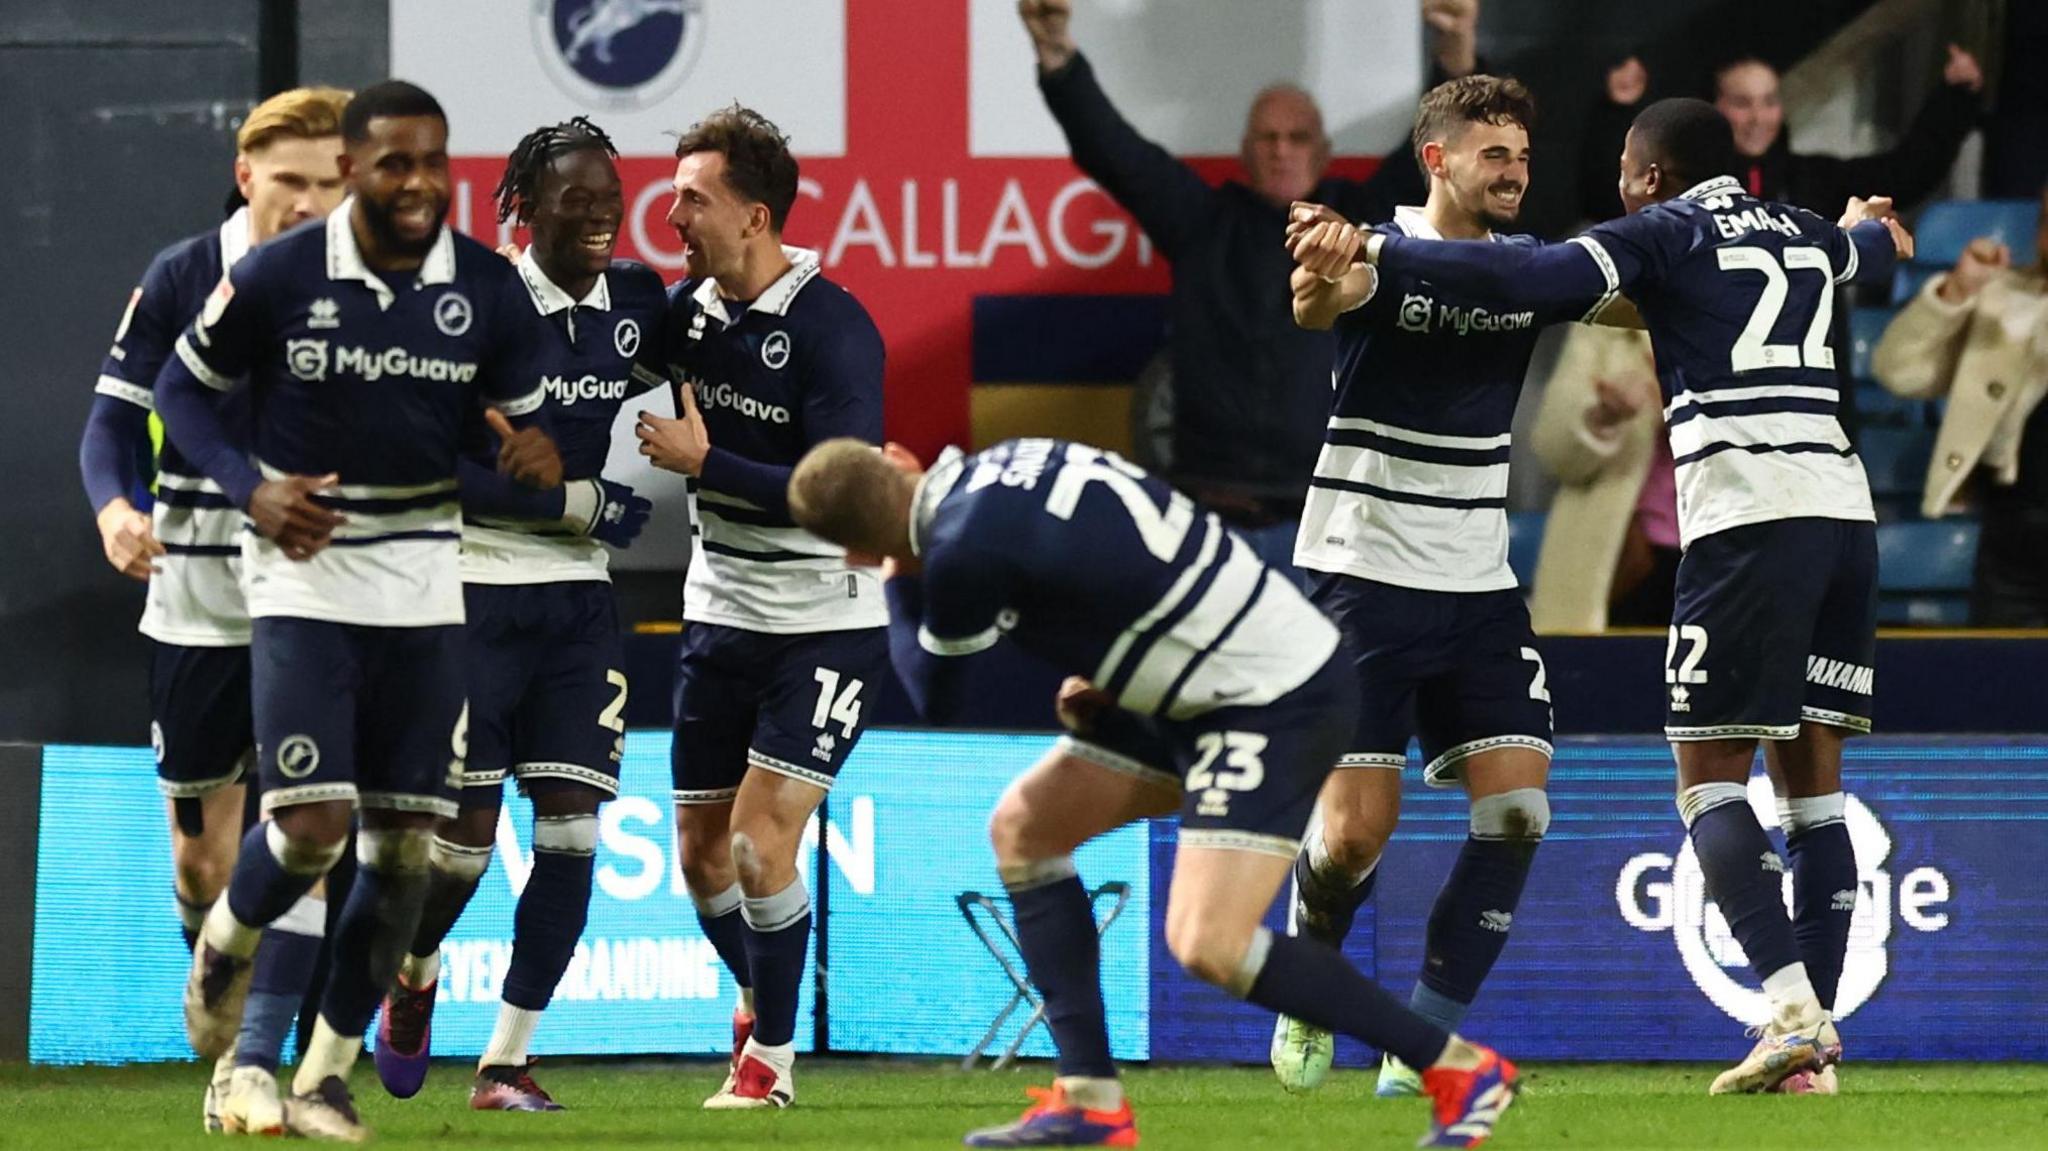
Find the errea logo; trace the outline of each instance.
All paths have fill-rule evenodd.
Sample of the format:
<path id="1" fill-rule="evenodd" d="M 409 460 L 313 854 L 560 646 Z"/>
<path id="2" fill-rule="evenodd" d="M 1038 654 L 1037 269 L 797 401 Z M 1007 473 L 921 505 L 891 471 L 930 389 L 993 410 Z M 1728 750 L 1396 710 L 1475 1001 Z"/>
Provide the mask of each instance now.
<path id="1" fill-rule="evenodd" d="M 1629 926 L 1646 933 L 1671 932 L 1685 970 L 1704 995 L 1729 1016 L 1747 1025 L 1765 1024 L 1773 1014 L 1764 993 L 1749 986 L 1748 960 L 1719 910 L 1706 896 L 1700 867 L 1689 837 L 1674 856 L 1653 851 L 1636 855 L 1619 871 L 1615 891 L 1619 914 Z M 1845 1018 L 1870 1000 L 1889 973 L 1886 945 L 1892 933 L 1894 917 L 1917 932 L 1932 933 L 1946 929 L 1952 919 L 1944 907 L 1954 895 L 1951 879 L 1934 865 L 1916 866 L 1895 881 L 1886 866 L 1895 845 L 1875 813 L 1853 795 L 1845 797 L 1844 819 L 1859 866 L 1859 889 L 1833 892 L 1829 903 L 1836 911 L 1853 907 L 1849 941 L 1834 1013 Z M 1759 775 L 1749 780 L 1748 800 L 1758 820 L 1768 827 L 1776 824 L 1775 799 L 1767 777 Z M 1774 851 L 1758 859 L 1760 868 L 1781 874 L 1789 908 L 1791 879 Z"/>

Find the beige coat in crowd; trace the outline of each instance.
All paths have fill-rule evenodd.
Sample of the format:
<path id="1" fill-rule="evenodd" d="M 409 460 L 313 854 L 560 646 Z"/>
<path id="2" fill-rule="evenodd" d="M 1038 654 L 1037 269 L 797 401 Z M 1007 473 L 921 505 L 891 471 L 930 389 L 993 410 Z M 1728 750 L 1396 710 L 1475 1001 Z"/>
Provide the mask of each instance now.
<path id="1" fill-rule="evenodd" d="M 1873 355 L 1873 372 L 1887 390 L 1908 398 L 1949 398 L 1923 490 L 1922 515 L 1933 519 L 1954 510 L 1963 484 L 1980 464 L 1993 469 L 2004 483 L 2017 477 L 2019 439 L 2026 419 L 2048 388 L 2048 276 L 2037 270 L 2003 270 L 1967 301 L 1952 304 L 1937 295 L 1948 274 L 1936 275 L 1890 323 Z"/>
<path id="2" fill-rule="evenodd" d="M 1664 429 L 1649 340 L 1644 332 L 1616 328 L 1571 326 L 1544 392 L 1530 441 L 1535 454 L 1561 484 L 1548 513 L 1531 599 L 1532 626 L 1540 634 L 1596 633 L 1606 629 L 1608 605 L 1617 567 L 1653 453 L 1655 439 Z M 1587 428 L 1586 416 L 1596 403 L 1595 380 L 1632 387 L 1642 402 L 1637 412 L 1608 440 L 1597 439 Z"/>

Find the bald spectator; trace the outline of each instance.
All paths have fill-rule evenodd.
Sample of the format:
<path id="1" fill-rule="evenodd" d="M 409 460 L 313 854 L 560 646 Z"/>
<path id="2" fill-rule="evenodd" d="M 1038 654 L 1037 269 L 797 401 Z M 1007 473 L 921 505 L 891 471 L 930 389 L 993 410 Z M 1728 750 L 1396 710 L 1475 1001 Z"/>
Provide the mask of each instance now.
<path id="1" fill-rule="evenodd" d="M 1167 151 L 1140 135 L 1112 106 L 1070 32 L 1072 0 L 1020 0 L 1019 11 L 1037 53 L 1041 92 L 1069 142 L 1075 163 L 1133 216 L 1174 269 L 1169 339 L 1174 414 L 1171 458 L 1164 469 L 1176 484 L 1247 534 L 1265 561 L 1291 571 L 1295 532 L 1328 412 L 1334 337 L 1295 326 L 1288 280 L 1293 264 L 1282 242 L 1289 202 L 1312 199 L 1356 220 L 1385 220 L 1397 203 L 1421 203 L 1424 187 L 1405 148 L 1390 148 L 1386 161 L 1368 182 L 1327 178 L 1331 144 L 1314 97 L 1294 84 L 1276 83 L 1259 92 L 1248 111 L 1240 150 L 1246 179 L 1212 187 Z M 1434 61 L 1439 80 L 1474 72 L 1478 0 L 1424 0 L 1423 14 L 1434 34 Z"/>

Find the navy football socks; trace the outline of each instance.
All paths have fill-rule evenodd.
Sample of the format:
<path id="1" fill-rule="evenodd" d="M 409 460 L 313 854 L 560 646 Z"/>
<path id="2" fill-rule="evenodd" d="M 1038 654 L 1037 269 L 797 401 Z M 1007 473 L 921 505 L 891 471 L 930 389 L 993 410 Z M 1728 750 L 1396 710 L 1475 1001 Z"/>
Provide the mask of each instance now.
<path id="1" fill-rule="evenodd" d="M 1272 935 L 1266 928 L 1259 928 L 1244 966 L 1257 972 L 1243 998 L 1259 1006 L 1335 1033 L 1350 1035 L 1394 1056 L 1415 1069 L 1429 1068 L 1441 1056 L 1451 1037 L 1448 1031 L 1405 1007 L 1395 996 L 1356 969 L 1339 951 L 1311 939 Z"/>
<path id="2" fill-rule="evenodd" d="M 1707 895 L 1717 906 L 1759 978 L 1766 978 L 1801 961 L 1800 951 L 1784 909 L 1781 886 L 1786 867 L 1748 805 L 1745 785 L 1733 783 L 1709 783 L 1686 788 L 1678 802 L 1700 865 Z"/>
<path id="3" fill-rule="evenodd" d="M 1118 1073 L 1111 1055 L 1100 983 L 1099 937 L 1089 896 L 1076 872 L 1071 856 L 1001 869 L 1013 909 L 1021 951 L 1031 979 L 1043 998 L 1047 1023 L 1057 1050 L 1057 1074 L 1061 1077 L 1112 1078 Z"/>
<path id="4" fill-rule="evenodd" d="M 516 907 L 514 948 L 501 995 L 505 1002 L 526 1010 L 543 1011 L 570 963 L 587 921 L 594 872 L 595 816 L 541 817 L 537 820 L 532 870 Z"/>
<path id="5" fill-rule="evenodd" d="M 742 913 L 747 929 L 746 946 L 755 995 L 755 1027 L 752 1041 L 764 1046 L 783 1047 L 793 1042 L 798 1002 L 812 922 L 808 893 L 801 878 L 795 878 L 781 891 L 763 898 L 742 898 Z"/>
<path id="6" fill-rule="evenodd" d="M 1859 890 L 1859 871 L 1843 816 L 1844 796 L 1838 792 L 1825 796 L 1779 800 L 1779 819 L 1784 829 L 1793 878 L 1793 930 L 1799 954 L 1822 1007 L 1833 1010 Z"/>

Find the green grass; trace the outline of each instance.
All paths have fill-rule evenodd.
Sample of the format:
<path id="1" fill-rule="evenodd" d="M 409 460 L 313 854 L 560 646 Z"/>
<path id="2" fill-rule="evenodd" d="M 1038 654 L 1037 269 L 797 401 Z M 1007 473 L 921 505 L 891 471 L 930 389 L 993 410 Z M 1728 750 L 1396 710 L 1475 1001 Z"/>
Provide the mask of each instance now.
<path id="1" fill-rule="evenodd" d="M 780 1113 L 705 1113 L 696 1104 L 716 1086 L 723 1068 L 705 1063 L 547 1062 L 539 1078 L 573 1110 L 557 1115 L 477 1114 L 466 1109 L 467 1065 L 440 1062 L 421 1097 L 402 1103 L 384 1096 L 366 1062 L 356 1073 L 365 1115 L 383 1146 L 515 1151 L 519 1149 L 816 1147 L 833 1149 L 955 1147 L 962 1131 L 1010 1118 L 1024 1104 L 1022 1089 L 1050 1074 L 1042 1064 L 1017 1072 L 963 1072 L 939 1062 L 875 1062 L 825 1059 L 799 1063 L 800 1106 Z M 1525 1068 L 1524 1093 L 1491 1145 L 1503 1148 L 1744 1148 L 1784 1145 L 1854 1149 L 2038 1147 L 2048 1129 L 2048 1066 L 1952 1065 L 1848 1066 L 1840 1097 L 1706 1097 L 1713 1069 L 1704 1065 L 1551 1065 Z M 1128 1074 L 1146 1147 L 1203 1149 L 1408 1147 L 1427 1126 L 1426 1105 L 1420 1100 L 1377 1101 L 1366 1073 L 1339 1073 L 1320 1093 L 1301 1099 L 1285 1096 L 1264 1069 L 1142 1068 Z M 217 1146 L 197 1130 L 202 1073 L 190 1065 L 49 1069 L 0 1064 L 0 1148 L 108 1149 Z"/>

